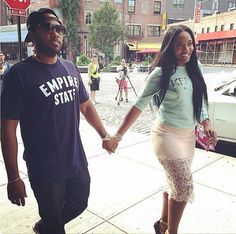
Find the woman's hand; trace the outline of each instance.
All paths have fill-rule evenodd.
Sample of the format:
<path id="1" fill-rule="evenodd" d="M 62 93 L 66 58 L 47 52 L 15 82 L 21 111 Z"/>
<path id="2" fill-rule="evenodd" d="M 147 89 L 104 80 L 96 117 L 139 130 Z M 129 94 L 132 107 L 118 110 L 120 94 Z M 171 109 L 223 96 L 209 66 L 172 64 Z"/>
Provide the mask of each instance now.
<path id="1" fill-rule="evenodd" d="M 88 80 L 88 85 L 90 86 L 92 83 L 92 81 L 90 77 Z"/>
<path id="2" fill-rule="evenodd" d="M 211 127 L 211 125 L 209 119 L 207 119 L 203 121 L 202 124 L 204 128 L 204 130 L 207 135 L 209 139 L 209 144 L 211 144 L 215 146 L 217 143 L 217 134 Z"/>

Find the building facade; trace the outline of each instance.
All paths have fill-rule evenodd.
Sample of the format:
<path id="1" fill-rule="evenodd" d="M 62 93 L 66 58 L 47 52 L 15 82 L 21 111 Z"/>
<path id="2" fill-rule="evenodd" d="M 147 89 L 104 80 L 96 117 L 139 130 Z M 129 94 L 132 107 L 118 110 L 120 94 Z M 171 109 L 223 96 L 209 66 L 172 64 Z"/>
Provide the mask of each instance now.
<path id="1" fill-rule="evenodd" d="M 191 24 L 191 27 L 196 27 L 197 34 L 212 33 L 213 28 L 206 23 L 206 26 L 202 26 L 207 19 L 203 16 L 213 14 L 214 20 L 218 22 L 218 31 L 220 30 L 221 12 L 231 12 L 236 6 L 236 0 L 226 0 L 222 1 L 218 0 L 144 0 L 107 0 L 118 10 L 121 22 L 127 31 L 127 38 L 114 48 L 115 55 L 120 55 L 128 60 L 135 61 L 139 61 L 150 55 L 156 54 L 160 48 L 164 33 L 166 24 L 168 23 L 185 21 L 185 23 Z M 101 7 L 105 0 L 80 0 L 80 4 L 78 24 L 78 39 L 80 42 L 80 53 L 91 56 L 94 51 L 88 44 L 88 27 L 91 23 L 93 18 L 93 12 Z M 1 6 L 1 25 L 0 29 L 1 35 L 0 40 L 2 49 L 16 55 L 12 57 L 17 57 L 18 40 L 16 22 L 16 16 L 11 16 L 4 1 L 0 0 Z M 59 0 L 31 0 L 31 5 L 28 11 L 36 10 L 42 7 L 51 7 L 62 19 L 59 7 Z M 197 24 L 193 24 L 193 20 L 187 21 L 189 19 L 193 19 L 195 3 L 200 4 L 201 14 L 201 21 Z M 22 22 L 21 33 L 22 41 L 24 41 L 27 31 L 25 27 L 25 17 L 20 17 Z M 23 43 L 24 55 L 27 56 L 27 49 Z M 225 31 L 227 27 L 233 27 L 225 24 Z M 200 27 L 205 28 L 200 30 Z"/>
<path id="2" fill-rule="evenodd" d="M 191 20 L 180 22 L 185 25 L 186 25 L 194 30 L 196 37 L 196 41 L 198 48 L 198 52 L 199 60 L 204 64 L 213 64 L 211 65 L 219 64 L 223 65 L 232 64 L 236 64 L 236 25 L 235 21 L 236 17 L 236 9 L 231 9 L 227 12 L 223 12 L 221 13 L 217 12 L 212 15 L 200 18 L 200 23 L 195 23 Z M 176 24 L 170 24 L 175 26 Z"/>

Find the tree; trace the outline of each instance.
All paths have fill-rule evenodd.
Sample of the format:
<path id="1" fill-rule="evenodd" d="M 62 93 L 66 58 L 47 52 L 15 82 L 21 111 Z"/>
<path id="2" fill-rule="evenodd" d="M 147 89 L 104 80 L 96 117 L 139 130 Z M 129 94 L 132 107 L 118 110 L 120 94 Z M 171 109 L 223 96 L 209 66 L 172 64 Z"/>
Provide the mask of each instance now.
<path id="1" fill-rule="evenodd" d="M 62 14 L 67 30 L 67 35 L 70 52 L 72 52 L 72 54 L 78 54 L 79 50 L 79 40 L 77 32 L 78 27 L 79 29 L 78 21 L 80 5 L 80 0 L 60 0 L 60 7 Z"/>
<path id="2" fill-rule="evenodd" d="M 124 39 L 125 34 L 125 30 L 120 20 L 119 19 L 119 14 L 117 10 L 109 3 L 105 2 L 103 6 L 99 9 L 98 10 L 93 12 L 91 25 L 89 27 L 89 33 L 88 37 L 90 46 L 94 48 L 98 49 L 105 54 L 106 57 L 112 58 L 113 56 L 113 49 L 115 45 L 119 42 Z"/>

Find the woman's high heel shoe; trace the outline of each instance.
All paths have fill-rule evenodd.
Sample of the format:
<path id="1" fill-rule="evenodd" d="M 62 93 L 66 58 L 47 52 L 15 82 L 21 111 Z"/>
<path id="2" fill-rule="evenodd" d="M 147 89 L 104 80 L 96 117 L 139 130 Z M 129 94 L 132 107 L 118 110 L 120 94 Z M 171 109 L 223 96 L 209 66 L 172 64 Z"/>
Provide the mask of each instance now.
<path id="1" fill-rule="evenodd" d="M 167 233 L 166 232 L 168 226 L 168 223 L 165 222 L 160 219 L 159 221 L 158 219 L 158 221 L 154 223 L 154 229 L 156 234 L 169 234 Z"/>

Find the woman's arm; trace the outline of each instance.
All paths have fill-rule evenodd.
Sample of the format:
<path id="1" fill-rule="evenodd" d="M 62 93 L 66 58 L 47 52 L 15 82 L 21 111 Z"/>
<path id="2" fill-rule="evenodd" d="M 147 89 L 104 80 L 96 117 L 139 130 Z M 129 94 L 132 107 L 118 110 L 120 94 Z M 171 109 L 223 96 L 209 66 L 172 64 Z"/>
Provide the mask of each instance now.
<path id="1" fill-rule="evenodd" d="M 118 129 L 117 133 L 122 136 L 123 136 L 127 131 L 133 124 L 135 122 L 142 112 L 142 111 L 137 108 L 138 107 L 133 106 L 130 110 L 125 117 L 123 121 Z"/>

